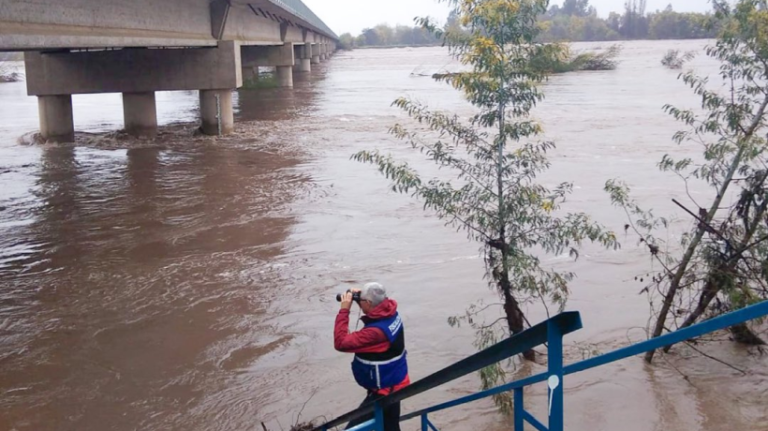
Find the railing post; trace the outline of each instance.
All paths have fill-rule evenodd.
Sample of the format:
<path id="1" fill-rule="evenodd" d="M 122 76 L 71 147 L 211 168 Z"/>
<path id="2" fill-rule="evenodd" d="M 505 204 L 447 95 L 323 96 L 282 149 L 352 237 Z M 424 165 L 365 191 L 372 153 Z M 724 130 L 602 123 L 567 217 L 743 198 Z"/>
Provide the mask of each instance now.
<path id="1" fill-rule="evenodd" d="M 427 415 L 426 413 L 421 416 L 421 423 L 422 431 L 429 431 L 429 424 Z"/>
<path id="2" fill-rule="evenodd" d="M 515 388 L 514 391 L 514 431 L 524 431 L 524 395 L 523 388 Z"/>
<path id="3" fill-rule="evenodd" d="M 548 427 L 549 431 L 564 431 L 563 378 L 563 353 L 562 334 L 559 327 L 550 320 L 548 323 L 548 370 L 549 378 L 548 382 L 549 402 L 549 418 Z"/>
<path id="4" fill-rule="evenodd" d="M 384 431 L 384 423 L 383 410 L 379 401 L 375 402 L 375 411 L 374 416 L 375 420 L 374 425 L 374 431 Z"/>

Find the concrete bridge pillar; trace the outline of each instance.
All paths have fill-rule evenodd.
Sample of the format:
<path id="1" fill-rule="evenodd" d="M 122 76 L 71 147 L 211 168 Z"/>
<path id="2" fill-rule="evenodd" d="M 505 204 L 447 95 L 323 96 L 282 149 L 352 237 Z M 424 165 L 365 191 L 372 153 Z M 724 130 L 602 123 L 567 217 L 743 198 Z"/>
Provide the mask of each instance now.
<path id="1" fill-rule="evenodd" d="M 301 58 L 300 61 L 299 67 L 299 71 L 304 73 L 311 72 L 311 58 Z"/>
<path id="2" fill-rule="evenodd" d="M 300 44 L 295 44 L 294 47 L 294 55 L 295 63 L 292 69 L 296 72 L 300 72 L 301 63 L 301 59 L 303 56 L 303 52 L 304 46 Z"/>
<path id="3" fill-rule="evenodd" d="M 200 109 L 202 120 L 202 125 L 201 129 L 204 134 L 213 136 L 231 134 L 234 130 L 234 118 L 232 90 L 200 90 Z"/>
<path id="4" fill-rule="evenodd" d="M 321 60 L 320 55 L 320 45 L 318 44 L 312 44 L 311 47 L 311 64 L 320 64 Z"/>
<path id="5" fill-rule="evenodd" d="M 302 72 L 311 72 L 311 58 L 302 58 L 300 63 L 299 70 Z"/>
<path id="6" fill-rule="evenodd" d="M 276 73 L 278 84 L 278 86 L 283 87 L 293 87 L 293 66 L 276 66 Z"/>
<path id="7" fill-rule="evenodd" d="M 296 57 L 294 70 L 298 72 L 311 72 L 311 43 L 306 43 L 304 44 L 296 45 L 296 49 L 295 53 Z"/>
<path id="8" fill-rule="evenodd" d="M 155 92 L 143 92 L 141 93 L 123 93 L 124 122 L 124 126 L 127 133 L 133 136 L 142 137 L 152 137 L 156 136 L 158 127 Z"/>
<path id="9" fill-rule="evenodd" d="M 38 100 L 40 131 L 42 137 L 52 142 L 74 142 L 74 123 L 73 116 L 72 99 L 71 95 L 45 95 L 38 96 Z"/>

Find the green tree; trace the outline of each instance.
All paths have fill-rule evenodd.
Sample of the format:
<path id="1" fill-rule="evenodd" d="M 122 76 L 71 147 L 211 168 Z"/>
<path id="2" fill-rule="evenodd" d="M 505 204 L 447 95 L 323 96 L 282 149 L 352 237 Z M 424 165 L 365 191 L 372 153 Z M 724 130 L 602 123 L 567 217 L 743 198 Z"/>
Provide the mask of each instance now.
<path id="1" fill-rule="evenodd" d="M 394 27 L 389 26 L 385 24 L 380 24 L 373 28 L 368 28 L 364 29 L 360 36 L 354 39 L 353 45 L 358 47 L 367 46 L 397 46 L 408 45 L 413 46 L 434 45 L 440 42 L 436 37 L 420 27 L 413 27 L 401 25 Z M 346 43 L 346 35 L 342 35 L 341 42 Z"/>
<path id="2" fill-rule="evenodd" d="M 377 32 L 379 39 L 379 45 L 387 46 L 396 44 L 395 37 L 395 30 L 391 27 L 386 24 L 380 24 L 375 27 L 376 34 Z"/>
<path id="3" fill-rule="evenodd" d="M 653 39 L 683 39 L 706 38 L 716 38 L 719 26 L 713 25 L 712 16 L 708 14 L 688 13 L 677 13 L 670 6 L 662 12 L 649 15 L 649 36 Z"/>
<path id="4" fill-rule="evenodd" d="M 342 49 L 346 50 L 350 50 L 354 48 L 356 40 L 355 39 L 351 34 L 352 33 L 345 33 L 339 36 L 339 47 Z"/>
<path id="5" fill-rule="evenodd" d="M 459 22 L 459 18 L 458 14 L 454 9 L 449 13 L 444 30 L 445 32 L 452 33 L 460 33 L 462 30 L 461 23 Z"/>
<path id="6" fill-rule="evenodd" d="M 561 10 L 560 6 L 555 4 L 551 6 L 548 10 L 546 14 L 549 17 L 553 17 L 557 16 L 561 14 Z"/>
<path id="7" fill-rule="evenodd" d="M 551 302 L 562 308 L 568 296 L 568 284 L 575 274 L 556 271 L 542 260 L 543 255 L 570 252 L 575 258 L 583 241 L 596 241 L 608 247 L 616 246 L 615 234 L 606 231 L 583 213 L 565 213 L 560 207 L 573 188 L 569 182 L 550 189 L 537 182 L 537 177 L 551 166 L 546 155 L 555 145 L 550 142 L 538 142 L 543 129 L 530 115 L 531 109 L 544 98 L 538 86 L 548 76 L 535 68 L 533 59 L 563 56 L 563 46 L 537 43 L 539 27 L 535 19 L 547 10 L 548 0 L 450 0 L 466 32 L 446 33 L 427 18 L 420 21 L 423 26 L 444 39 L 451 52 L 468 70 L 464 72 L 436 75 L 435 79 L 463 92 L 466 98 L 477 110 L 477 114 L 465 120 L 453 115 L 431 110 L 421 103 L 402 98 L 393 102 L 411 117 L 442 137 L 434 141 L 401 125 L 394 126 L 390 132 L 424 154 L 428 160 L 455 173 L 454 179 L 423 179 L 412 167 L 378 151 L 362 151 L 352 157 L 356 160 L 372 164 L 391 181 L 393 190 L 417 197 L 449 225 L 461 230 L 481 245 L 489 283 L 498 293 L 502 302 L 501 326 L 469 322 L 478 332 L 477 348 L 483 348 L 506 336 L 524 331 L 527 320 L 519 304 L 532 300 Z M 483 386 L 489 388 L 505 378 L 502 366 L 493 366 L 480 372 Z M 509 408 L 509 397 L 502 396 L 496 399 L 504 411 Z M 524 354 L 527 359 L 534 359 L 533 351 Z M 450 323 L 459 323 L 462 318 L 453 318 Z"/>
<path id="8" fill-rule="evenodd" d="M 630 217 L 630 224 L 661 268 L 646 288 L 653 306 L 658 305 L 654 293 L 660 292 L 660 306 L 650 333 L 651 337 L 659 337 L 667 328 L 691 326 L 709 313 L 716 314 L 740 308 L 768 298 L 768 185 L 767 122 L 768 94 L 764 84 L 768 79 L 768 13 L 765 0 L 739 0 L 732 9 L 725 1 L 717 2 L 717 18 L 723 22 L 723 32 L 715 44 L 707 49 L 707 54 L 720 63 L 719 76 L 727 85 L 725 93 L 718 84 L 713 91 L 708 88 L 709 77 L 700 77 L 691 72 L 681 75 L 681 79 L 700 99 L 703 112 L 668 106 L 664 109 L 688 128 L 673 137 L 679 145 L 693 145 L 704 150 L 700 157 L 678 159 L 666 154 L 659 164 L 661 170 L 675 173 L 685 182 L 686 191 L 690 179 L 710 185 L 710 199 L 691 198 L 693 227 L 681 237 L 679 252 L 670 251 L 657 231 L 666 228 L 666 221 L 639 207 L 630 197 L 629 189 L 620 182 L 610 181 L 606 186 L 615 204 L 625 209 Z M 746 324 L 731 329 L 737 341 L 753 344 L 763 343 Z M 655 351 L 645 355 L 648 362 L 653 360 Z"/>
<path id="9" fill-rule="evenodd" d="M 361 35 L 363 38 L 365 46 L 379 46 L 383 44 L 381 37 L 377 30 L 374 28 L 367 28 L 362 31 Z"/>
<path id="10" fill-rule="evenodd" d="M 625 4 L 625 14 L 623 15 L 620 30 L 621 35 L 627 39 L 643 39 L 648 37 L 648 19 L 646 15 L 646 10 L 647 0 L 627 0 Z"/>
<path id="11" fill-rule="evenodd" d="M 591 11 L 590 12 L 589 0 L 565 0 L 561 9 L 560 8 L 560 13 L 565 15 L 583 17 L 590 15 Z"/>
<path id="12" fill-rule="evenodd" d="M 617 34 L 619 33 L 621 25 L 622 20 L 622 16 L 619 14 L 615 12 L 611 12 L 608 17 L 607 22 L 608 27 L 612 30 Z"/>
<path id="13" fill-rule="evenodd" d="M 412 27 L 401 25 L 397 25 L 393 32 L 394 45 L 416 45 L 415 29 Z"/>

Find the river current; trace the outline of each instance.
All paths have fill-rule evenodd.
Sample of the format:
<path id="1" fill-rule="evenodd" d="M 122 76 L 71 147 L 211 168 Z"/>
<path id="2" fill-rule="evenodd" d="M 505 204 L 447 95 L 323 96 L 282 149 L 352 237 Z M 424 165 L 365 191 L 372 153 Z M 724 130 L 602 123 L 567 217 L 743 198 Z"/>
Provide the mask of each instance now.
<path id="1" fill-rule="evenodd" d="M 28 135 L 37 130 L 37 100 L 26 95 L 25 83 L 0 84 L 0 431 L 260 430 L 262 421 L 272 430 L 286 429 L 299 419 L 330 418 L 354 408 L 364 396 L 349 372 L 350 357 L 333 350 L 332 329 L 337 308 L 335 294 L 369 281 L 380 281 L 399 303 L 406 327 L 412 381 L 475 352 L 471 328 L 451 328 L 446 321 L 475 301 L 496 302 L 495 293 L 487 287 L 478 247 L 422 209 L 422 203 L 392 192 L 374 168 L 349 160 L 353 152 L 377 148 L 409 162 L 427 176 L 442 174 L 386 131 L 407 118 L 390 103 L 403 95 L 464 116 L 473 112 L 458 92 L 423 75 L 458 67 L 441 47 L 341 52 L 306 76 L 297 76 L 294 89 L 240 90 L 236 96 L 236 134 L 221 139 L 196 135 L 197 92 L 157 93 L 161 134 L 154 140 L 135 141 L 120 134 L 122 107 L 120 95 L 74 96 L 76 145 L 30 145 Z M 564 208 L 588 213 L 619 233 L 620 251 L 586 247 L 578 261 L 558 256 L 546 258 L 552 266 L 577 272 L 567 309 L 581 311 L 585 328 L 566 338 L 566 363 L 643 340 L 650 310 L 637 278 L 655 270 L 649 256 L 623 228 L 627 215 L 612 206 L 602 187 L 608 179 L 621 178 L 631 185 L 639 202 L 671 218 L 670 239 L 692 223 L 670 200 L 688 200 L 683 184 L 675 177 L 659 173 L 655 166 L 664 154 L 693 155 L 698 148 L 673 144 L 671 136 L 682 127 L 661 110 L 666 103 L 695 108 L 697 99 L 660 61 L 667 49 L 702 50 L 707 41 L 626 42 L 616 71 L 572 73 L 553 77 L 544 87 L 547 98 L 534 112 L 558 148 L 551 154 L 552 170 L 541 180 L 549 185 L 572 180 L 575 191 Z M 747 372 L 746 376 L 726 366 L 683 349 L 649 367 L 638 357 L 566 378 L 566 421 L 568 430 L 679 431 L 768 430 L 768 358 L 725 341 L 701 348 Z M 436 415 L 431 419 L 441 430 L 512 429 L 487 400 Z M 480 379 L 472 375 L 404 403 L 403 412 L 477 391 Z M 541 416 L 546 412 L 546 387 L 538 384 L 526 395 L 527 408 Z M 718 65 L 701 53 L 689 66 L 701 74 L 716 75 Z M 526 305 L 531 322 L 547 318 L 540 303 Z M 518 368 L 518 378 L 545 369 L 528 363 Z M 605 48 L 608 44 L 575 44 L 575 50 Z M 693 188 L 692 195 L 707 199 L 706 190 Z M 404 430 L 419 429 L 416 421 L 404 424 Z"/>

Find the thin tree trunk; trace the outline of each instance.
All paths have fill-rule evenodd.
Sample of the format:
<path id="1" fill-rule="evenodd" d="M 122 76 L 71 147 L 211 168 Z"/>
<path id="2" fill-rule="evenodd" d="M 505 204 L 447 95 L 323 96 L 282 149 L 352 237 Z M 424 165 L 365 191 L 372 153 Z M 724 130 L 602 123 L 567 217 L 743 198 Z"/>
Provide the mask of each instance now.
<path id="1" fill-rule="evenodd" d="M 657 338 L 663 333 L 668 315 L 675 297 L 679 289 L 680 284 L 697 249 L 705 233 L 706 229 L 705 224 L 701 224 L 698 228 L 695 236 L 690 244 L 672 281 L 669 289 L 666 295 L 651 338 Z M 729 171 L 704 221 L 708 224 L 713 220 L 740 164 L 746 150 L 746 146 L 742 145 L 730 166 Z M 645 358 L 646 362 L 651 363 L 655 354 L 656 350 L 652 350 L 646 353 Z M 766 98 L 760 110 L 760 116 L 761 118 L 768 103 L 768 98 Z M 747 139 L 754 133 L 755 125 L 752 129 L 750 134 L 744 137 Z"/>
<path id="2" fill-rule="evenodd" d="M 666 320 L 680 285 L 682 279 L 705 232 L 704 226 L 700 226 L 694 238 L 690 244 L 684 256 L 667 293 L 665 297 L 663 305 L 652 334 L 652 338 L 660 337 L 665 327 Z M 741 146 L 732 163 L 715 200 L 709 211 L 705 220 L 708 224 L 713 219 L 727 191 L 740 164 L 746 150 L 746 144 Z M 757 111 L 752 123 L 740 140 L 742 143 L 750 139 L 760 125 L 767 108 L 768 108 L 768 97 L 766 97 Z M 649 363 L 651 363 L 655 354 L 655 349 L 646 353 L 645 360 Z"/>
<path id="3" fill-rule="evenodd" d="M 506 236 L 506 219 L 504 187 L 504 151 L 506 144 L 505 126 L 506 114 L 505 106 L 502 101 L 498 107 L 497 117 L 498 121 L 499 137 L 497 145 L 497 179 L 499 230 L 499 240 L 501 244 L 502 268 L 499 282 L 499 286 L 504 298 L 504 309 L 510 334 L 516 334 L 525 330 L 524 322 L 525 322 L 524 314 L 512 293 L 512 287 L 509 277 L 509 247 Z M 535 361 L 535 353 L 532 349 L 523 353 L 525 360 Z M 506 83 L 506 78 L 500 78 L 499 88 L 503 89 Z M 503 51 L 504 41 L 503 34 L 501 44 Z"/>
<path id="4" fill-rule="evenodd" d="M 525 319 L 523 311 L 520 308 L 519 304 L 512 294 L 511 289 L 511 284 L 507 273 L 502 273 L 501 279 L 499 282 L 499 286 L 503 293 L 504 297 L 504 309 L 509 330 L 511 334 L 516 334 L 525 330 Z M 534 350 L 530 350 L 523 353 L 524 360 L 535 361 L 536 355 Z"/>
<path id="5" fill-rule="evenodd" d="M 666 320 L 678 291 L 682 280 L 687 271 L 689 265 L 705 233 L 705 226 L 700 225 L 695 236 L 689 246 L 664 298 L 663 304 L 655 325 L 651 338 L 658 338 L 663 332 L 666 324 Z M 735 160 L 731 167 L 728 179 L 724 183 L 718 196 L 709 211 L 704 221 L 708 224 L 714 217 L 718 209 L 726 191 L 743 155 L 744 149 L 741 149 L 737 157 L 738 162 Z M 652 350 L 646 353 L 645 358 L 646 362 L 651 363 L 655 354 L 656 350 Z"/>
<path id="6" fill-rule="evenodd" d="M 751 225 L 745 233 L 740 243 L 740 247 L 729 260 L 721 263 L 714 269 L 709 272 L 706 284 L 699 299 L 697 307 L 686 319 L 681 326 L 681 329 L 688 327 L 696 323 L 704 314 L 713 300 L 716 298 L 726 284 L 725 277 L 734 278 L 737 274 L 737 268 L 743 254 L 750 245 L 765 214 L 768 209 L 768 200 L 765 200 L 757 210 Z M 737 342 L 740 334 L 744 334 L 745 339 L 749 339 L 760 338 L 755 336 L 750 337 L 746 332 L 750 332 L 745 324 L 743 328 L 730 328 L 731 332 L 735 335 Z M 667 353 L 674 345 L 664 347 L 663 351 Z M 753 344 L 748 341 L 743 344 Z M 764 175 L 763 182 L 767 179 Z"/>
<path id="7" fill-rule="evenodd" d="M 696 308 L 688 317 L 681 326 L 681 329 L 692 325 L 705 313 L 711 303 L 718 295 L 722 288 L 722 277 L 717 277 L 716 274 L 720 274 L 722 272 L 726 274 L 734 275 L 735 267 L 735 263 L 726 268 L 720 266 L 711 272 L 701 294 Z M 672 345 L 664 347 L 663 351 L 666 353 L 674 346 Z"/>

